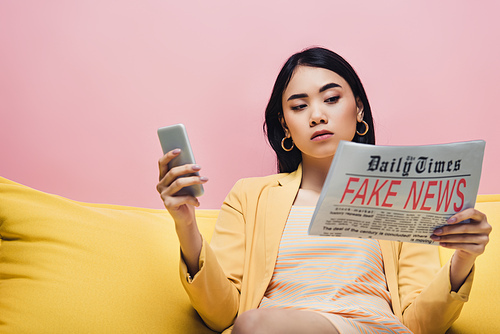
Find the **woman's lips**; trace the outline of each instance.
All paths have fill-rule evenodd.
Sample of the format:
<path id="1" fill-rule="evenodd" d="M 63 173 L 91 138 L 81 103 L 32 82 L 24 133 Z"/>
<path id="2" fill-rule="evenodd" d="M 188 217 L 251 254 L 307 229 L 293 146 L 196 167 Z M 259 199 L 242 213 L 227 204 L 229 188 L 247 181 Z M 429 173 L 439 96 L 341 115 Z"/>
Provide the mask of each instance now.
<path id="1" fill-rule="evenodd" d="M 330 131 L 322 130 L 324 131 L 319 131 L 315 132 L 311 138 L 312 141 L 320 141 L 325 140 L 333 136 L 333 133 L 329 132 Z"/>

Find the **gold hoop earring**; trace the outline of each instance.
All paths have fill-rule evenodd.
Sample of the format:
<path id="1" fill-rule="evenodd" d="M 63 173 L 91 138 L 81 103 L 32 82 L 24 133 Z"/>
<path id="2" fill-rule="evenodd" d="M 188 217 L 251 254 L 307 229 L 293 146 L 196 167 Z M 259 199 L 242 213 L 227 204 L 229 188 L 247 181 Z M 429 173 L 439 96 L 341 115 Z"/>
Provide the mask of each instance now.
<path id="1" fill-rule="evenodd" d="M 364 123 L 365 127 L 365 131 L 362 133 L 360 133 L 357 129 L 356 132 L 359 136 L 363 136 L 366 135 L 369 129 L 369 125 L 363 120 L 362 119 L 361 123 Z"/>
<path id="2" fill-rule="evenodd" d="M 283 150 L 287 152 L 291 151 L 294 147 L 293 139 L 292 142 L 292 146 L 289 148 L 285 148 L 284 143 L 284 141 L 288 138 L 290 137 L 284 137 L 281 142 L 281 146 Z"/>

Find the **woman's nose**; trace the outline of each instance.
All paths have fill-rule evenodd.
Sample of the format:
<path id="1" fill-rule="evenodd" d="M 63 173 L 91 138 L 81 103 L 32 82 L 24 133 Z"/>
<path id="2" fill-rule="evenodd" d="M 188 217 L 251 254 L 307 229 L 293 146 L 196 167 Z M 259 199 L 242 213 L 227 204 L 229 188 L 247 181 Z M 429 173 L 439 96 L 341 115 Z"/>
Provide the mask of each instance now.
<path id="1" fill-rule="evenodd" d="M 314 126 L 320 124 L 327 124 L 328 122 L 328 118 L 327 118 L 325 113 L 322 111 L 320 107 L 314 107 L 309 110 L 311 110 L 310 121 L 310 126 Z"/>

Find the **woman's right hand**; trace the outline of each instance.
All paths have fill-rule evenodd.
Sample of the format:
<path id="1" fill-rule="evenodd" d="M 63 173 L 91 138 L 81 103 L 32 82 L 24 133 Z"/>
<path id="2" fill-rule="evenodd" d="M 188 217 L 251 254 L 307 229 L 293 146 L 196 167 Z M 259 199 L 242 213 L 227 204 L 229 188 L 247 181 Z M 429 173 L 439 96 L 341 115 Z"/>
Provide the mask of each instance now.
<path id="1" fill-rule="evenodd" d="M 199 202 L 196 197 L 187 195 L 176 195 L 178 191 L 185 187 L 197 184 L 205 184 L 208 180 L 206 177 L 193 175 L 194 176 L 183 176 L 197 172 L 201 169 L 198 165 L 190 164 L 180 166 L 169 169 L 168 163 L 181 153 L 181 149 L 176 149 L 166 153 L 159 161 L 159 182 L 157 186 L 157 190 L 160 194 L 165 206 L 177 224 L 191 224 L 195 222 L 194 207 L 199 207 Z"/>
<path id="2" fill-rule="evenodd" d="M 188 268 L 189 273 L 193 276 L 199 271 L 199 256 L 202 246 L 202 238 L 196 223 L 195 211 L 195 207 L 199 206 L 199 202 L 196 197 L 188 195 L 175 195 L 178 191 L 187 186 L 206 183 L 208 179 L 202 176 L 184 176 L 201 170 L 199 166 L 190 164 L 176 167 L 169 169 L 168 164 L 171 160 L 180 154 L 181 149 L 175 149 L 164 155 L 159 161 L 159 182 L 156 188 L 160 194 L 166 208 L 174 220 L 183 258 Z"/>

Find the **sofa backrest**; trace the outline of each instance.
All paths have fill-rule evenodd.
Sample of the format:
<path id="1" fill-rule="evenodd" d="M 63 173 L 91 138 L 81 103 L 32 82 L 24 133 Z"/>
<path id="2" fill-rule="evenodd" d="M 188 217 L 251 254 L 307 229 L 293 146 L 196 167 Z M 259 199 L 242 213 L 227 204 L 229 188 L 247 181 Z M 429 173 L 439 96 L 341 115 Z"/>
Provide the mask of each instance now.
<path id="1" fill-rule="evenodd" d="M 181 285 L 179 275 L 179 247 L 173 222 L 165 210 L 159 210 L 75 202 L 65 198 L 40 192 L 4 179 L 0 178 L 0 333 L 214 333 L 206 327 L 193 309 Z M 207 235 L 211 233 L 218 211 L 200 212 L 200 224 Z"/>

